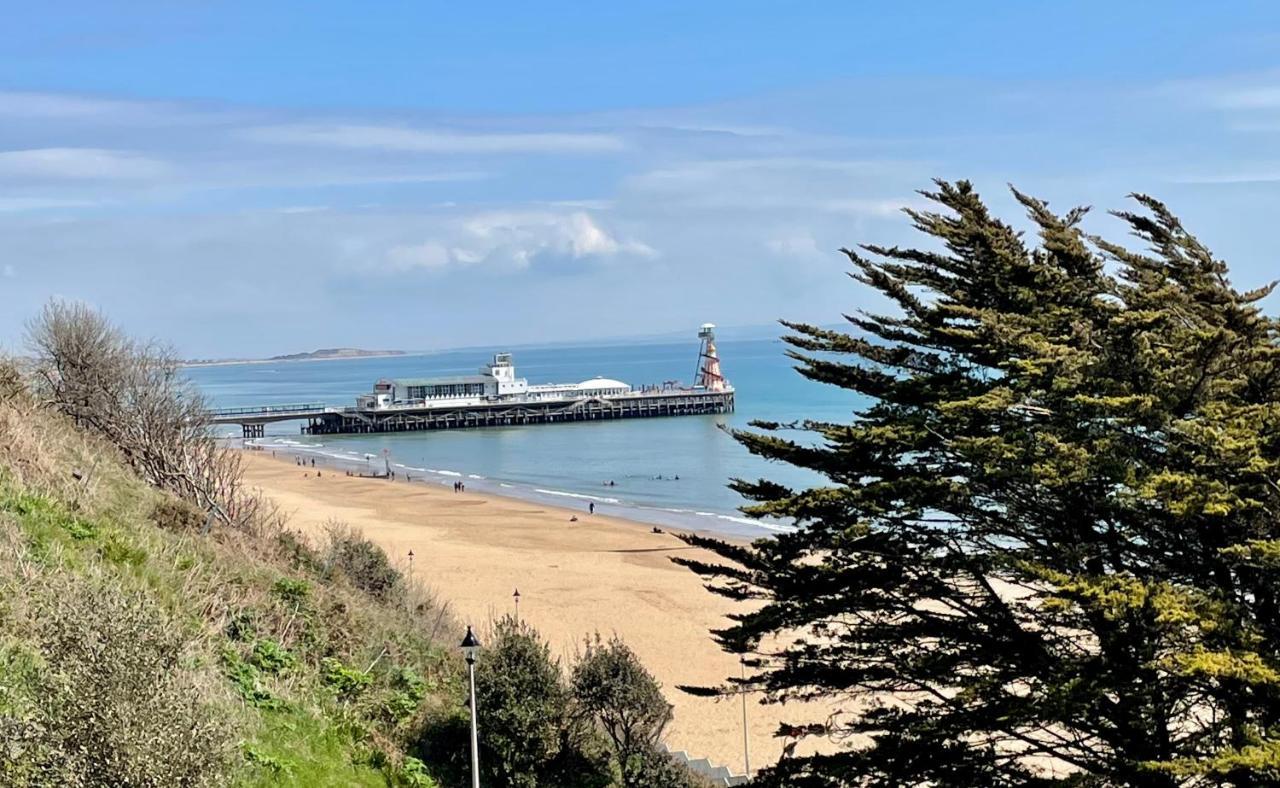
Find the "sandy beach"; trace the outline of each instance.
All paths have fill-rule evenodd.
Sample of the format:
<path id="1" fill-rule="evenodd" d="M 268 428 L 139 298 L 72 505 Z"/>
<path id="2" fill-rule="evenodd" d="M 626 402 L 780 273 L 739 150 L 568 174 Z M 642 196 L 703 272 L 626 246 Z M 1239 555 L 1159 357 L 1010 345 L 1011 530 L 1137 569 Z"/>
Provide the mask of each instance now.
<path id="1" fill-rule="evenodd" d="M 725 625 L 734 604 L 706 591 L 693 573 L 670 562 L 670 556 L 700 554 L 668 533 L 653 534 L 650 525 L 470 491 L 455 495 L 448 486 L 350 477 L 329 467 L 318 479 L 313 469 L 296 467 L 291 456 L 277 459 L 260 452 L 246 452 L 246 478 L 288 513 L 291 526 L 307 533 L 320 535 L 326 522 L 336 519 L 359 528 L 403 566 L 410 550 L 414 551 L 413 574 L 450 600 L 461 621 L 484 628 L 492 619 L 513 611 L 513 589 L 520 589 L 520 616 L 537 627 L 563 661 L 572 660 L 584 637 L 596 631 L 621 635 L 660 681 L 676 715 L 665 737 L 669 745 L 741 772 L 743 765 L 742 707 L 738 701 L 696 698 L 674 689 L 677 684 L 713 685 L 738 672 L 737 658 L 719 651 L 708 631 Z M 784 742 L 771 736 L 780 721 L 799 722 L 825 716 L 820 710 L 795 706 L 764 706 L 751 702 L 748 708 L 752 768 L 777 760 Z"/>

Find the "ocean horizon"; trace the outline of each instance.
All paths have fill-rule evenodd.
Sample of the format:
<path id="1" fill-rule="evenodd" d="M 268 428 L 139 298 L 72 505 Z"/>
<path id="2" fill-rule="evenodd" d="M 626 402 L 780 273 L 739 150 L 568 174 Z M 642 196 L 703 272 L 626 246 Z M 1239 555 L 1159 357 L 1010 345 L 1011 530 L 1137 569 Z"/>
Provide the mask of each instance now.
<path id="1" fill-rule="evenodd" d="M 747 428 L 754 418 L 787 423 L 809 419 L 848 421 L 859 402 L 856 394 L 809 381 L 796 373 L 780 339 L 718 340 L 723 372 L 736 390 L 736 411 L 728 414 L 398 433 L 311 436 L 300 434 L 300 421 L 267 424 L 265 437 L 252 441 L 266 451 L 353 472 L 382 471 L 387 463 L 399 476 L 449 486 L 460 480 L 473 490 L 585 510 L 593 503 L 598 513 L 669 527 L 753 537 L 789 530 L 790 523 L 749 519 L 738 510 L 746 502 L 727 486 L 732 478 L 765 478 L 797 488 L 822 484 L 825 480 L 811 472 L 754 457 L 726 431 Z M 470 374 L 491 360 L 489 348 L 467 348 L 399 356 L 228 364 L 187 368 L 185 372 L 215 408 L 312 402 L 345 407 L 380 378 Z M 617 378 L 634 386 L 693 378 L 699 345 L 694 338 L 681 341 L 515 347 L 516 374 L 533 384 L 575 382 L 597 377 Z M 239 438 L 239 428 L 226 428 L 224 435 Z"/>

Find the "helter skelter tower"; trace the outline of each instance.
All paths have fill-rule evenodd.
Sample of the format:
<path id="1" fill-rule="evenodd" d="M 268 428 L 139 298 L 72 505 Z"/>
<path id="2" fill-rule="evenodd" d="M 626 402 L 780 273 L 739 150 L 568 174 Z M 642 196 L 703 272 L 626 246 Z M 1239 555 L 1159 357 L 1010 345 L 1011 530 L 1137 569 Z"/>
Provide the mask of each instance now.
<path id="1" fill-rule="evenodd" d="M 715 343 L 715 324 L 705 323 L 700 328 L 698 335 L 701 340 L 697 372 L 695 376 L 695 387 L 717 392 L 726 390 L 726 382 L 721 372 L 719 360 Z"/>

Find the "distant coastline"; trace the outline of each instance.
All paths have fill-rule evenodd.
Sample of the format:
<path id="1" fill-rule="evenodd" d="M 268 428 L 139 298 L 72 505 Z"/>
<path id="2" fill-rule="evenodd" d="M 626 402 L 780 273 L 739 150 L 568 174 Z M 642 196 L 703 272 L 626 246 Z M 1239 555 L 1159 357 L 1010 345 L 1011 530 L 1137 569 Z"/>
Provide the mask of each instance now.
<path id="1" fill-rule="evenodd" d="M 353 348 L 322 349 L 312 352 L 262 358 L 191 359 L 182 361 L 183 367 L 203 367 L 276 363 L 290 361 L 323 361 L 359 358 L 430 355 L 461 351 L 494 352 L 517 351 L 528 348 L 542 349 L 664 344 L 687 341 L 688 330 L 659 333 L 531 342 L 527 341 L 519 342 L 449 345 L 434 348 L 407 350 L 365 350 Z M 780 342 L 783 331 L 775 324 L 740 326 L 723 326 L 718 329 L 718 338 L 723 341 L 752 341 L 765 340 Z M 849 329 L 847 324 L 824 324 L 819 327 L 843 331 Z"/>
<path id="2" fill-rule="evenodd" d="M 202 367 L 295 362 L 326 361 L 360 358 L 370 358 L 393 357 L 411 355 L 405 351 L 397 350 L 369 350 L 354 348 L 324 348 L 309 352 L 280 355 L 259 359 L 196 359 L 182 361 L 182 367 Z"/>

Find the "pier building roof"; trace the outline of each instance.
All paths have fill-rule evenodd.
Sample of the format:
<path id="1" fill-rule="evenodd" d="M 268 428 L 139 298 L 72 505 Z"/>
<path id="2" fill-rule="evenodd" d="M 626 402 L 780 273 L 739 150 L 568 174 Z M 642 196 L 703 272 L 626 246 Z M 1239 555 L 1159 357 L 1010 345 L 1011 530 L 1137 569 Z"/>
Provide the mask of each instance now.
<path id="1" fill-rule="evenodd" d="M 619 388 L 630 388 L 629 384 L 617 380 L 604 378 L 595 378 L 580 382 L 577 386 L 580 389 Z"/>
<path id="2" fill-rule="evenodd" d="M 422 386 L 483 383 L 490 383 L 495 379 L 491 376 L 485 375 L 463 375 L 461 376 L 447 376 L 427 378 L 412 378 L 394 379 L 389 382 L 399 386 Z"/>

